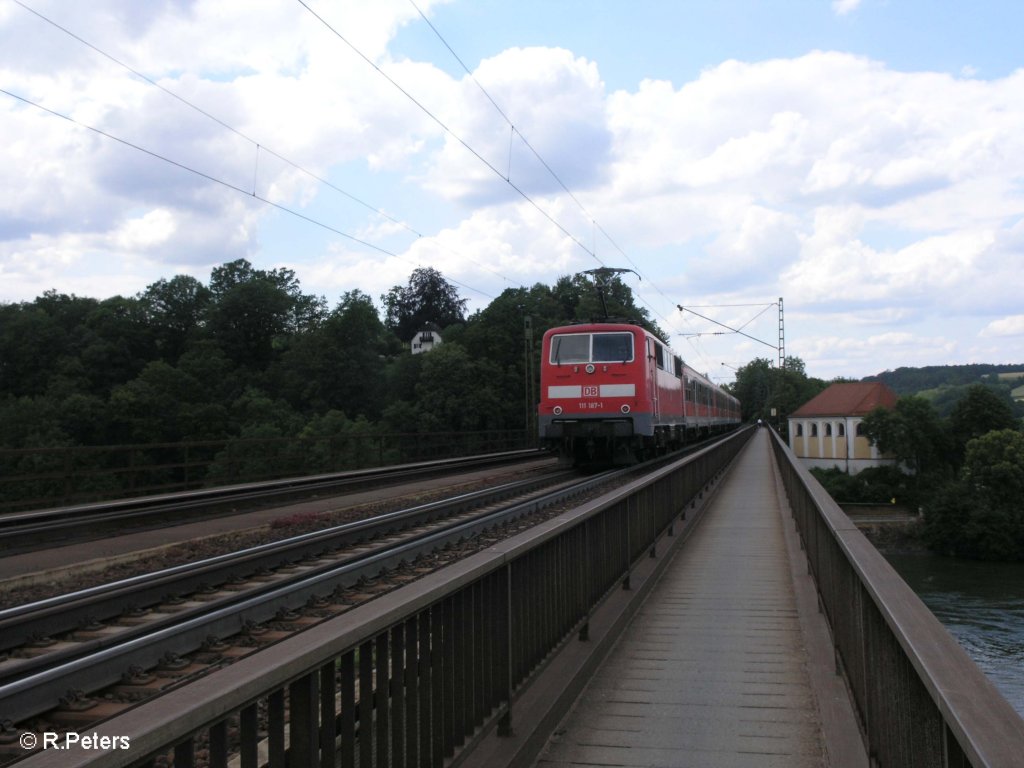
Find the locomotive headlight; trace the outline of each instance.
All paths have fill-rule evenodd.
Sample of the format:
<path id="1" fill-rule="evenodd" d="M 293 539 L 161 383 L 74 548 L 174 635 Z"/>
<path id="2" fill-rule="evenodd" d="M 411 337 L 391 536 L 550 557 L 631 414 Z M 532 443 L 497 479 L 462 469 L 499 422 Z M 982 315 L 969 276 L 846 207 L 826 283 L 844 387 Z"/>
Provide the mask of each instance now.
<path id="1" fill-rule="evenodd" d="M 627 404 L 623 404 L 620 409 L 623 414 L 627 414 L 630 413 L 631 409 L 629 405 Z"/>
<path id="2" fill-rule="evenodd" d="M 555 406 L 553 409 L 553 414 L 557 416 L 562 414 L 563 410 L 561 406 Z"/>
<path id="3" fill-rule="evenodd" d="M 595 371 L 595 366 L 592 364 L 588 364 L 585 369 L 588 374 L 593 374 Z"/>

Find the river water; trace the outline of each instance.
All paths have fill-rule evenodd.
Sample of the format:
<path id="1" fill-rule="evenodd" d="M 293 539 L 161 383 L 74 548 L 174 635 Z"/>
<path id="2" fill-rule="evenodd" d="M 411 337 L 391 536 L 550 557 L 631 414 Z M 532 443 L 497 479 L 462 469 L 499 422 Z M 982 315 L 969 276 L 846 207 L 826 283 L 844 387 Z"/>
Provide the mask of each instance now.
<path id="1" fill-rule="evenodd" d="M 1024 563 L 1006 564 L 977 562 L 924 554 L 886 554 L 887 559 L 1002 693 L 1019 714 L 1024 718 Z"/>

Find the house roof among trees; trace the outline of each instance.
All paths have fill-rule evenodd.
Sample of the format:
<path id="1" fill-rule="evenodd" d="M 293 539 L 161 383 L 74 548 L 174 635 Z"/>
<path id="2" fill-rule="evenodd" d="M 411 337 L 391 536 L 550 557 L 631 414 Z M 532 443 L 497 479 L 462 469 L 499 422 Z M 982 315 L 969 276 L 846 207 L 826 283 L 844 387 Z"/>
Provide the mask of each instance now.
<path id="1" fill-rule="evenodd" d="M 833 384 L 792 413 L 791 418 L 822 416 L 865 416 L 877 407 L 893 408 L 896 404 L 897 396 L 890 388 L 879 382 L 857 382 L 855 383 L 839 383 Z"/>

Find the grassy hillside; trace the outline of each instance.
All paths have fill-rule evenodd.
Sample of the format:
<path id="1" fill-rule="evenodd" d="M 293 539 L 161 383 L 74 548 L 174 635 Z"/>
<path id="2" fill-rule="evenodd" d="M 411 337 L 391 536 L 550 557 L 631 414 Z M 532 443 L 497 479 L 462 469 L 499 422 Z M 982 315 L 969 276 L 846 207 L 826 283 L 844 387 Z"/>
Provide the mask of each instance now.
<path id="1" fill-rule="evenodd" d="M 963 397 L 970 386 L 981 383 L 994 391 L 1009 404 L 1017 418 L 1024 418 L 1024 402 L 1013 400 L 1011 392 L 1024 383 L 1024 364 L 1014 365 L 972 364 L 968 365 L 934 366 L 918 368 L 903 367 L 865 378 L 864 381 L 882 381 L 900 396 L 918 395 L 930 401 L 941 418 L 949 416 L 957 402 Z"/>
<path id="2" fill-rule="evenodd" d="M 892 371 L 886 371 L 873 376 L 865 377 L 863 381 L 882 381 L 899 395 L 922 394 L 950 387 L 965 386 L 977 383 L 995 382 L 1012 383 L 1015 378 L 1024 378 L 1024 364 L 1008 365 L 980 364 L 965 365 L 931 366 L 918 368 L 902 367 Z"/>

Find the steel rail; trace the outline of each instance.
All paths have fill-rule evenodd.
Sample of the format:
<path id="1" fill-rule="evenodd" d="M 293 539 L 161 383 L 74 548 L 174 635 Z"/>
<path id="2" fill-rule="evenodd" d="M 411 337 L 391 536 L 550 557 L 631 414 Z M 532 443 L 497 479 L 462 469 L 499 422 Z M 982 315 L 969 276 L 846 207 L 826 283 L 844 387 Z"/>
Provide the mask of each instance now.
<path id="1" fill-rule="evenodd" d="M 701 514 L 694 510 L 751 434 L 746 430 L 577 506 L 371 601 L 212 674 L 135 707 L 105 723 L 89 727 L 97 739 L 116 732 L 125 747 L 89 752 L 76 748 L 39 751 L 24 762 L 39 768 L 102 766 L 109 768 L 149 765 L 173 751 L 176 764 L 189 765 L 208 760 L 210 765 L 272 765 L 334 765 L 443 766 L 490 727 L 512 729 L 513 707 L 531 707 L 524 693 L 535 676 L 573 636 L 590 639 L 588 628 L 598 606 L 610 594 L 641 594 L 662 535 L 681 541 Z"/>
<path id="2" fill-rule="evenodd" d="M 392 467 L 350 471 L 251 483 L 129 499 L 0 515 L 0 551 L 12 552 L 37 550 L 53 544 L 56 537 L 73 538 L 93 538 L 109 528 L 135 522 L 140 528 L 152 521 L 165 522 L 169 512 L 179 521 L 200 517 L 242 504 L 270 504 L 398 482 L 413 478 L 449 473 L 498 464 L 541 458 L 546 454 L 534 449 L 487 454 L 473 457 L 422 462 Z"/>
<path id="3" fill-rule="evenodd" d="M 298 608 L 311 600 L 366 579 L 451 543 L 478 535 L 481 531 L 574 497 L 622 475 L 637 471 L 633 468 L 605 473 L 537 497 L 514 503 L 496 511 L 490 509 L 397 546 L 389 546 L 336 563 L 311 568 L 273 584 L 167 616 L 152 625 L 130 628 L 105 638 L 92 640 L 55 655 L 48 655 L 11 669 L 5 681 L 0 677 L 0 720 L 21 721 L 57 706 L 68 690 L 94 690 L 120 681 L 123 672 L 132 667 L 150 668 L 167 655 L 193 652 L 211 637 L 225 637 L 242 631 L 247 625 L 273 619 L 280 611 Z M 507 497 L 511 489 L 501 488 L 498 493 Z M 477 497 L 477 504 L 482 503 L 483 494 L 467 494 Z"/>
<path id="4" fill-rule="evenodd" d="M 191 562 L 0 610 L 0 651 L 13 648 L 35 639 L 73 630 L 86 623 L 118 617 L 128 610 L 146 609 L 168 598 L 222 585 L 254 574 L 317 557 L 328 551 L 352 545 L 385 533 L 418 525 L 550 485 L 569 473 L 517 481 L 322 529 Z M 0 669 L 0 683 L 6 677 Z"/>

